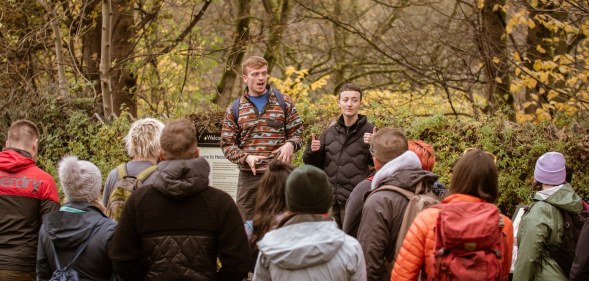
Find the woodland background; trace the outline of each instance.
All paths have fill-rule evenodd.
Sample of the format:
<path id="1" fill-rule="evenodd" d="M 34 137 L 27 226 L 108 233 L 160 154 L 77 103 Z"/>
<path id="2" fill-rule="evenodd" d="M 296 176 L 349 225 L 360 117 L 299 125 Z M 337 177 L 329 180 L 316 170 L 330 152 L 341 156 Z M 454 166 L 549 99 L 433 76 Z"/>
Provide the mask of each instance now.
<path id="1" fill-rule="evenodd" d="M 562 151 L 576 171 L 573 184 L 586 199 L 589 194 L 588 158 L 589 154 L 588 120 L 589 1 L 576 0 L 229 0 L 225 1 L 167 0 L 2 0 L 0 7 L 0 139 L 4 140 L 7 127 L 15 119 L 28 118 L 37 122 L 43 131 L 39 164 L 54 175 L 57 163 L 64 154 L 74 154 L 97 163 L 103 173 L 125 160 L 122 139 L 134 117 L 153 116 L 161 118 L 191 117 L 201 130 L 218 128 L 222 113 L 243 87 L 240 65 L 245 55 L 262 55 L 268 60 L 272 84 L 293 97 L 306 125 L 305 135 L 323 130 L 337 117 L 336 94 L 343 83 L 353 81 L 365 89 L 364 113 L 375 125 L 403 127 L 411 138 L 418 138 L 432 143 L 437 153 L 436 171 L 448 185 L 451 167 L 465 148 L 477 146 L 498 155 L 501 190 L 500 207 L 509 214 L 518 202 L 528 202 L 535 159 L 548 150 Z"/>

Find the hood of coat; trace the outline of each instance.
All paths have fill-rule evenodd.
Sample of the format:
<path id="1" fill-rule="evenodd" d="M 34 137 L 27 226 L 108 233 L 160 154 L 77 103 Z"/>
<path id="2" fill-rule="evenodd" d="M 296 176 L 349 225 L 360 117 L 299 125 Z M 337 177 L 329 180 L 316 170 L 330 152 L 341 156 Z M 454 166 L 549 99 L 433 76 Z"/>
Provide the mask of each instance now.
<path id="1" fill-rule="evenodd" d="M 575 192 L 570 184 L 567 183 L 562 185 L 553 187 L 555 190 L 543 191 L 539 191 L 534 194 L 533 201 L 544 201 L 560 209 L 570 212 L 579 212 L 583 209 L 582 200 Z"/>
<path id="2" fill-rule="evenodd" d="M 7 172 L 12 174 L 20 172 L 30 167 L 35 165 L 35 161 L 30 156 L 24 155 L 28 152 L 24 151 L 20 154 L 19 151 L 11 149 L 6 149 L 0 152 L 0 170 Z"/>
<path id="3" fill-rule="evenodd" d="M 371 186 L 371 189 L 375 190 L 374 189 L 379 186 L 388 178 L 400 171 L 414 169 L 412 170 L 421 169 L 421 163 L 418 157 L 413 151 L 407 151 L 402 154 L 396 158 L 390 161 L 383 166 L 381 168 L 374 176 Z"/>
<path id="4" fill-rule="evenodd" d="M 50 213 L 46 215 L 45 214 L 43 227 L 49 238 L 53 243 L 56 248 L 69 248 L 76 247 L 87 240 L 95 226 L 100 223 L 101 219 L 106 217 L 98 208 L 86 203 L 69 203 L 64 206 L 69 207 L 84 211 L 84 213 L 76 213 L 65 211 L 59 211 Z"/>
<path id="5" fill-rule="evenodd" d="M 311 221 L 307 222 L 302 222 L 282 227 L 267 233 L 261 241 L 257 244 L 261 253 L 273 264 L 281 268 L 289 270 L 296 270 L 326 263 L 332 259 L 337 253 L 344 243 L 346 237 L 345 233 L 337 228 L 337 224 L 332 221 Z"/>
<path id="6" fill-rule="evenodd" d="M 169 198 L 179 200 L 193 195 L 203 190 L 208 187 L 209 181 L 210 167 L 207 161 L 203 158 L 199 158 L 180 160 L 176 160 L 164 161 L 158 164 L 157 172 L 152 186 Z"/>

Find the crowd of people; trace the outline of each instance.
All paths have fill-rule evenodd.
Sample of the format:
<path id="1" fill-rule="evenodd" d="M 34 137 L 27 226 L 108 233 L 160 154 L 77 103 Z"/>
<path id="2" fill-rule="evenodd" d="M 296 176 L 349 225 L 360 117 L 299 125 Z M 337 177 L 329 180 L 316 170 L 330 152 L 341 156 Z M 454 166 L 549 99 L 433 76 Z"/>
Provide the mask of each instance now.
<path id="1" fill-rule="evenodd" d="M 0 205 L 5 212 L 0 218 L 0 280 L 361 280 L 509 280 L 511 272 L 513 280 L 589 280 L 589 252 L 583 249 L 589 242 L 589 225 L 582 215 L 589 207 L 574 191 L 563 154 L 551 151 L 538 158 L 534 168 L 533 201 L 517 226 L 494 205 L 499 196 L 497 156 L 478 148 L 467 148 L 453 167 L 448 188 L 441 184 L 433 172 L 435 153 L 431 145 L 419 140 L 408 140 L 401 128 L 377 128 L 359 113 L 362 103 L 362 89 L 353 83 L 342 85 L 338 98 L 341 116 L 318 137 L 312 134 L 303 153 L 303 165 L 296 167 L 291 163 L 293 153 L 305 147 L 302 136 L 302 122 L 291 98 L 268 85 L 267 63 L 262 57 L 249 57 L 243 64 L 243 80 L 247 85 L 243 94 L 227 108 L 222 125 L 221 147 L 227 159 L 239 167 L 236 202 L 225 192 L 209 185 L 211 166 L 200 156 L 195 125 L 187 119 L 169 120 L 165 125 L 156 119 L 146 118 L 135 121 L 124 139 L 129 161 L 114 168 L 107 177 L 105 185 L 96 164 L 67 155 L 58 164 L 59 180 L 64 196 L 61 204 L 54 179 L 35 164 L 40 132 L 33 122 L 18 119 L 8 130 L 5 149 L 0 152 Z"/>

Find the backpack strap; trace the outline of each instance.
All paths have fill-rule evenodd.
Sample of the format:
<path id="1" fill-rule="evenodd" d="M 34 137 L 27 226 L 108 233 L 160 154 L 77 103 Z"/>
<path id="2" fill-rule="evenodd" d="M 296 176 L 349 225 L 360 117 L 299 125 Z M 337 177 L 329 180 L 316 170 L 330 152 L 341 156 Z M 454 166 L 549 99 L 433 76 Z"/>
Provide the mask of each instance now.
<path id="1" fill-rule="evenodd" d="M 123 163 L 116 167 L 117 173 L 117 181 L 122 179 L 128 175 L 127 167 L 127 163 Z"/>
<path id="2" fill-rule="evenodd" d="M 285 119 L 286 121 L 287 114 L 286 103 L 283 94 L 279 91 L 277 89 L 271 88 L 273 92 L 276 97 L 278 102 L 282 109 L 284 113 Z"/>
<path id="3" fill-rule="evenodd" d="M 158 167 L 155 165 L 151 165 L 153 166 L 150 166 L 137 175 L 136 178 L 142 182 L 143 182 L 143 180 L 150 176 L 156 169 Z"/>
<path id="4" fill-rule="evenodd" d="M 239 114 L 239 108 L 241 96 L 240 96 L 234 100 L 231 107 L 232 111 L 232 115 L 235 123 L 239 126 L 238 120 Z"/>
<path id="5" fill-rule="evenodd" d="M 77 248 L 75 253 L 71 261 L 63 268 L 61 266 L 57 252 L 53 243 L 50 239 L 48 240 L 51 247 L 53 251 L 55 263 L 58 270 L 64 270 L 70 267 L 76 261 L 79 256 L 87 247 L 91 239 L 94 237 L 98 230 L 98 222 L 93 228 L 91 233 L 89 237 Z"/>
<path id="6" fill-rule="evenodd" d="M 284 97 L 284 96 L 281 92 L 274 88 L 270 87 L 270 89 L 274 94 L 279 104 L 283 111 L 285 117 L 285 121 L 286 121 L 287 113 L 286 103 Z M 242 96 L 238 96 L 233 102 L 231 106 L 232 115 L 235 123 L 239 126 L 238 120 L 239 116 L 239 109 L 241 97 Z"/>
<path id="7" fill-rule="evenodd" d="M 405 197 L 409 200 L 411 200 L 415 195 L 415 193 L 409 190 L 404 189 L 396 186 L 390 185 L 382 185 L 377 188 L 369 193 L 367 197 L 371 195 L 376 192 L 388 190 L 389 191 L 393 191 Z"/>

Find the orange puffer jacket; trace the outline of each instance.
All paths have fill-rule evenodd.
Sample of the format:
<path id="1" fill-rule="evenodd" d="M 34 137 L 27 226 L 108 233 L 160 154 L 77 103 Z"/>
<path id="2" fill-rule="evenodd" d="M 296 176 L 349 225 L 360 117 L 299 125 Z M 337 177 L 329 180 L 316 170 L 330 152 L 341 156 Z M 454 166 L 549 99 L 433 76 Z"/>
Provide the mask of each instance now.
<path id="1" fill-rule="evenodd" d="M 397 281 L 408 280 L 418 280 L 421 269 L 424 267 L 427 275 L 434 274 L 434 267 L 433 260 L 429 258 L 433 253 L 435 245 L 435 236 L 434 229 L 440 210 L 436 208 L 430 208 L 421 212 L 415 219 L 408 231 L 392 271 L 391 280 Z M 511 265 L 511 256 L 513 245 L 513 225 L 510 219 L 502 214 L 504 225 L 503 230 L 506 248 L 504 253 L 507 253 L 502 261 L 502 269 L 505 275 L 509 273 Z M 452 194 L 445 198 L 441 203 L 462 202 L 485 202 L 483 199 L 463 194 Z"/>

